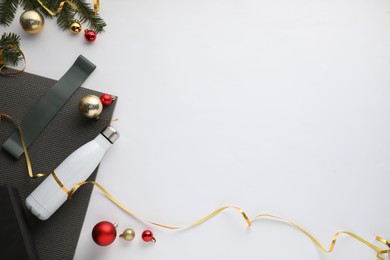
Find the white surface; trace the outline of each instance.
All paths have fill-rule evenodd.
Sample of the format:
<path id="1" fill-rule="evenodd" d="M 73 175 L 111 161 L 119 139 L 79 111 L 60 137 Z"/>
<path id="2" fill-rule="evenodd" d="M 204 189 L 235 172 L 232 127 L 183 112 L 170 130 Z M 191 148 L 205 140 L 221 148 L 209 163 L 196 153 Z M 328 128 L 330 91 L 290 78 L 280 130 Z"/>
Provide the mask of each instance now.
<path id="1" fill-rule="evenodd" d="M 115 115 L 120 120 L 113 125 L 121 132 L 121 137 L 104 158 L 99 171 L 98 181 L 119 200 L 133 210 L 151 219 L 168 224 L 189 224 L 220 206 L 229 204 L 243 207 L 251 217 L 259 213 L 272 213 L 294 221 L 306 228 L 328 247 L 335 231 L 350 230 L 371 241 L 378 235 L 390 238 L 390 213 L 388 206 L 390 169 L 390 2 L 383 0 L 351 0 L 315 1 L 311 0 L 235 1 L 210 0 L 190 1 L 168 0 L 134 0 L 130 1 L 101 1 L 101 14 L 109 25 L 93 44 L 86 44 L 81 35 L 75 37 L 58 29 L 53 21 L 46 21 L 46 28 L 37 36 L 23 34 L 16 20 L 8 30 L 23 35 L 22 47 L 28 58 L 27 71 L 59 79 L 80 53 L 97 64 L 97 69 L 83 86 L 120 96 Z M 238 213 L 229 211 L 194 229 L 176 232 L 147 226 L 129 217 L 110 202 L 96 188 L 93 193 L 76 253 L 75 259 L 230 259 L 300 259 L 304 260 L 341 259 L 375 259 L 375 251 L 346 236 L 337 243 L 335 252 L 325 256 L 302 234 L 285 224 L 269 221 L 256 222 L 249 231 Z M 91 228 L 102 219 L 120 223 L 118 232 L 131 226 L 138 234 L 131 244 L 119 239 L 109 247 L 98 247 L 91 239 Z M 146 228 L 154 230 L 158 242 L 154 245 L 144 245 L 139 234 Z"/>

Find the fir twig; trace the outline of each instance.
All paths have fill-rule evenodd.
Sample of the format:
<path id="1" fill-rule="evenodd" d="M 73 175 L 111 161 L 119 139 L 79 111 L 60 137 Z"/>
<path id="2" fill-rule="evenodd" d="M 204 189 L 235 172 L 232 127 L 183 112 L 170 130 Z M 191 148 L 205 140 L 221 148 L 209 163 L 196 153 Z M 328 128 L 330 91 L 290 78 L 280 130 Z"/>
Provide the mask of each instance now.
<path id="1" fill-rule="evenodd" d="M 63 7 L 62 11 L 57 15 L 57 24 L 63 31 L 68 30 L 71 24 L 74 19 L 75 14 L 75 10 L 70 6 L 66 4 Z"/>
<path id="2" fill-rule="evenodd" d="M 60 4 L 61 1 L 62 3 L 62 0 L 41 0 L 41 1 L 45 7 L 54 12 L 56 12 Z M 36 9 L 34 10 L 39 9 L 40 13 L 47 18 L 53 18 L 53 16 L 44 8 L 42 6 L 38 4 L 38 6 L 34 8 Z M 38 1 L 34 0 L 31 0 L 36 2 L 34 3 L 38 3 Z"/>
<path id="3" fill-rule="evenodd" d="M 38 2 L 39 1 L 33 0 L 19 0 L 20 5 L 22 6 L 24 10 L 36 10 L 40 6 Z"/>
<path id="4" fill-rule="evenodd" d="M 93 30 L 97 33 L 101 33 L 106 25 L 104 21 L 99 15 L 95 14 L 92 5 L 84 0 L 70 0 L 77 6 L 77 10 L 70 6 L 69 4 L 65 3 L 61 12 L 56 16 L 57 20 L 57 24 L 60 28 L 64 30 L 68 30 L 76 14 L 77 14 L 81 23 L 87 23 L 87 28 Z M 14 19 L 17 8 L 20 3 L 24 10 L 33 10 L 38 11 L 46 17 L 51 18 L 53 17 L 40 5 L 38 1 L 34 0 L 0 0 L 0 25 L 9 26 Z M 56 12 L 62 0 L 41 0 L 43 5 L 54 12 Z"/>
<path id="5" fill-rule="evenodd" d="M 102 18 L 98 15 L 96 14 L 95 16 L 93 9 L 90 4 L 82 0 L 76 0 L 78 1 L 74 1 L 79 10 L 78 14 L 80 18 L 81 19 L 79 19 L 81 23 L 87 22 L 88 26 L 88 28 L 96 32 L 97 33 L 99 33 L 103 31 L 106 24 Z"/>
<path id="6" fill-rule="evenodd" d="M 13 20 L 15 16 L 19 1 L 20 0 L 0 0 L 0 25 L 5 26 L 9 26 Z"/>
<path id="7" fill-rule="evenodd" d="M 10 64 L 15 66 L 17 65 L 19 61 L 23 60 L 23 55 L 20 49 L 20 36 L 14 33 L 4 33 L 0 39 L 0 49 L 1 53 L 0 60 L 4 61 L 5 64 Z"/>

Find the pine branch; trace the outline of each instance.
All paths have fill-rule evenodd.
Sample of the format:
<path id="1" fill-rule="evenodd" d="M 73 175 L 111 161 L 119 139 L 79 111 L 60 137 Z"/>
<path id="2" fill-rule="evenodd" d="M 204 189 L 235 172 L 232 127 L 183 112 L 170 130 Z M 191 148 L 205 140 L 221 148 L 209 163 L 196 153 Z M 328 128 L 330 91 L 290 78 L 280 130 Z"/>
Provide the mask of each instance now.
<path id="1" fill-rule="evenodd" d="M 23 60 L 23 56 L 19 46 L 20 44 L 20 36 L 13 33 L 4 33 L 0 39 L 0 49 L 1 53 L 0 60 L 4 61 L 5 64 L 11 64 L 15 66 L 17 65 L 19 61 Z"/>
<path id="2" fill-rule="evenodd" d="M 24 10 L 35 10 L 40 6 L 39 3 L 35 0 L 21 0 L 19 1 Z"/>
<path id="3" fill-rule="evenodd" d="M 78 16 L 79 14 L 80 19 L 79 19 L 81 23 L 87 22 L 88 24 L 88 28 L 96 32 L 97 33 L 104 31 L 104 26 L 105 28 L 106 24 L 102 18 L 98 15 L 95 15 L 93 9 L 90 4 L 83 1 L 83 0 L 79 0 L 77 1 L 73 1 L 79 9 Z"/>
<path id="4" fill-rule="evenodd" d="M 41 0 L 44 6 L 50 10 L 55 13 L 57 10 L 59 6 L 62 1 L 63 0 Z M 43 14 L 44 17 L 52 19 L 54 17 L 44 8 L 42 6 L 38 4 L 38 5 L 39 6 L 34 9 L 39 9 L 40 13 Z M 39 2 L 35 0 L 36 4 L 37 3 Z"/>
<path id="5" fill-rule="evenodd" d="M 19 47 L 20 40 L 20 36 L 14 33 L 4 33 L 0 39 L 0 47 L 4 48 L 5 46 L 10 45 L 15 45 Z"/>
<path id="6" fill-rule="evenodd" d="M 0 25 L 5 26 L 9 26 L 13 20 L 15 16 L 19 1 L 20 0 L 0 0 Z"/>
<path id="7" fill-rule="evenodd" d="M 77 6 L 77 10 L 76 10 L 68 4 L 66 2 L 64 5 L 61 12 L 56 16 L 57 20 L 57 24 L 63 31 L 68 30 L 70 25 L 74 19 L 76 14 L 77 14 L 81 23 L 87 23 L 87 28 L 99 33 L 103 32 L 106 25 L 104 21 L 99 15 L 95 14 L 92 5 L 84 0 L 70 0 Z M 51 18 L 53 17 L 36 0 L 0 0 L 0 25 L 9 26 L 15 18 L 15 14 L 19 4 L 23 7 L 24 10 L 33 10 L 38 11 L 46 17 Z M 62 0 L 41 0 L 44 6 L 50 10 L 56 12 Z"/>
<path id="8" fill-rule="evenodd" d="M 74 19 L 75 14 L 75 10 L 67 4 L 66 3 L 63 7 L 62 11 L 57 15 L 57 24 L 63 31 L 68 30 L 70 26 Z"/>

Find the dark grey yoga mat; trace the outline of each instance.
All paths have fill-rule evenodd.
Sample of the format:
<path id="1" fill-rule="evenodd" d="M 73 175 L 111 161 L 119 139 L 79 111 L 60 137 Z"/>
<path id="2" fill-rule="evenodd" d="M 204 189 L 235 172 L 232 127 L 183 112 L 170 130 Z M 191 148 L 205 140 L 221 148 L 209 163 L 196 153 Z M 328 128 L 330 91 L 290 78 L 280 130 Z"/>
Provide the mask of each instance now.
<path id="1" fill-rule="evenodd" d="M 94 138 L 111 120 L 116 101 L 109 106 L 104 108 L 99 120 L 91 120 L 82 117 L 78 110 L 79 100 L 86 95 L 93 94 L 100 96 L 99 92 L 83 88 L 79 88 L 66 103 L 45 129 L 32 144 L 28 150 L 31 158 L 34 173 L 49 173 L 54 169 L 71 153 L 80 146 Z M 51 260 L 58 259 L 65 260 L 73 258 L 93 187 L 89 186 L 84 186 L 75 193 L 71 200 L 67 201 L 51 218 L 45 221 L 40 221 L 26 209 L 27 218 L 38 253 L 40 260 Z M 13 117 L 19 123 L 23 120 L 33 106 L 56 81 L 54 80 L 24 72 L 14 77 L 0 76 L 0 113 L 5 113 Z M 24 155 L 16 161 L 5 151 L 0 149 L 0 185 L 8 184 L 18 188 L 24 205 L 24 200 L 42 181 L 45 177 L 41 179 L 33 179 L 28 176 Z M 0 143 L 4 142 L 14 130 L 12 124 L 2 121 L 0 125 Z M 91 175 L 90 180 L 95 180 L 97 170 Z"/>

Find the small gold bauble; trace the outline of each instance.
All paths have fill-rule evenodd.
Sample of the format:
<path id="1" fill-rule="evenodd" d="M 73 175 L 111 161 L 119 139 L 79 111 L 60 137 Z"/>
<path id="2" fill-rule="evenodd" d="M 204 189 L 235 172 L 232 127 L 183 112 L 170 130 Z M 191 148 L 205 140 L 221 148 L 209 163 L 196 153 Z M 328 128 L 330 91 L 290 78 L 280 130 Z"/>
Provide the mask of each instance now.
<path id="1" fill-rule="evenodd" d="M 31 34 L 36 34 L 40 32 L 43 28 L 45 23 L 44 21 L 44 17 L 38 12 L 33 10 L 29 10 L 22 13 L 20 17 L 20 23 L 24 31 Z"/>
<path id="2" fill-rule="evenodd" d="M 126 228 L 120 236 L 122 238 L 128 241 L 132 241 L 134 239 L 135 235 L 135 234 L 134 230 L 130 228 Z"/>
<path id="3" fill-rule="evenodd" d="M 80 100 L 79 106 L 79 110 L 82 116 L 89 118 L 98 118 L 101 113 L 103 109 L 103 106 L 100 100 L 100 98 L 94 95 L 87 95 Z"/>
<path id="4" fill-rule="evenodd" d="M 70 29 L 72 33 L 77 34 L 82 30 L 82 27 L 79 21 L 77 20 L 73 20 L 69 28 Z"/>

